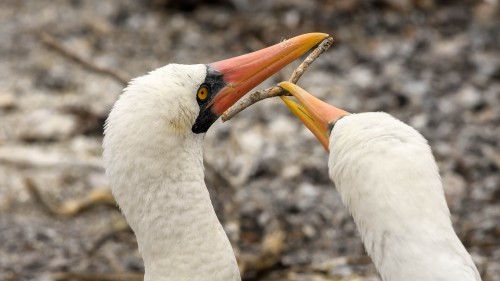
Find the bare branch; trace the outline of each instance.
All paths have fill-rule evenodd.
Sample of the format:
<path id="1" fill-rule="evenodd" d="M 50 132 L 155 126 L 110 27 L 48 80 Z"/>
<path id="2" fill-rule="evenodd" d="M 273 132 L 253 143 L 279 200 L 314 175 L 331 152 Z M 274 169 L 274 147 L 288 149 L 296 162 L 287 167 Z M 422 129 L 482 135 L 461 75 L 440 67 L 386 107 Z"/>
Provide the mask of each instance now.
<path id="1" fill-rule="evenodd" d="M 86 60 L 86 59 L 75 53 L 64 46 L 53 36 L 45 32 L 41 32 L 39 35 L 41 42 L 55 51 L 67 58 L 79 64 L 89 70 L 97 73 L 105 75 L 112 78 L 118 82 L 122 84 L 126 85 L 130 79 L 125 73 L 98 65 Z"/>
<path id="2" fill-rule="evenodd" d="M 64 217 L 75 216 L 86 210 L 98 205 L 107 205 L 117 209 L 116 202 L 109 188 L 97 189 L 90 192 L 85 198 L 76 200 L 68 200 L 57 206 L 45 200 L 43 194 L 32 180 L 28 178 L 23 178 L 28 191 L 32 196 L 34 200 L 42 209 L 46 214 L 53 216 L 59 216 Z"/>
<path id="3" fill-rule="evenodd" d="M 229 120 L 237 114 L 248 107 L 261 100 L 273 97 L 285 95 L 289 95 L 289 93 L 280 87 L 278 86 L 277 86 L 263 90 L 257 91 L 253 93 L 242 99 L 235 104 L 223 113 L 221 118 L 224 123 Z M 328 37 L 319 44 L 318 46 L 295 70 L 288 81 L 292 83 L 297 83 L 303 74 L 314 61 L 333 44 L 333 37 Z"/>
<path id="4" fill-rule="evenodd" d="M 131 272 L 107 273 L 97 273 L 75 272 L 60 272 L 52 275 L 53 279 L 58 281 L 69 280 L 94 281 L 121 281 L 125 280 L 132 281 L 136 281 L 143 280 L 144 275 L 143 273 Z"/>

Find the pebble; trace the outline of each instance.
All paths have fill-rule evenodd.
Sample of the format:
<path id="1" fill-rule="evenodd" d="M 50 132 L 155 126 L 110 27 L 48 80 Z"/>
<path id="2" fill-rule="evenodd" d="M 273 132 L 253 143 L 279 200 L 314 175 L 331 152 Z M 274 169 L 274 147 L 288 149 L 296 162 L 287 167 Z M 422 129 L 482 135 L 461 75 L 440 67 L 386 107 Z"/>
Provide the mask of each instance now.
<path id="1" fill-rule="evenodd" d="M 355 83 L 358 87 L 365 88 L 370 86 L 373 82 L 373 75 L 370 69 L 366 67 L 360 66 L 354 67 L 351 71 L 349 76 L 353 83 Z"/>
<path id="2" fill-rule="evenodd" d="M 0 131 L 0 195 L 12 203 L 0 200 L 0 234 L 0 280 L 39 280 L 63 268 L 85 272 L 112 272 L 116 269 L 143 270 L 133 233 L 121 233 L 91 259 L 86 248 L 105 234 L 101 226 L 111 218 L 122 217 L 118 211 L 107 208 L 92 209 L 74 218 L 56 219 L 42 214 L 22 183 L 22 177 L 31 177 L 58 200 L 78 198 L 90 190 L 108 185 L 100 159 L 102 135 L 99 129 L 83 133 L 80 122 L 88 122 L 85 117 L 60 109 L 69 104 L 88 108 L 98 127 L 123 88 L 110 78 L 88 70 L 38 42 L 37 37 L 23 31 L 44 29 L 65 45 L 92 62 L 116 68 L 136 77 L 169 62 L 204 63 L 252 51 L 298 34 L 315 31 L 331 33 L 335 39 L 333 46 L 314 63 L 299 81 L 299 85 L 324 100 L 352 112 L 384 110 L 408 122 L 428 138 L 441 170 L 446 196 L 461 237 L 472 237 L 466 244 L 476 257 L 484 280 L 500 280 L 498 226 L 500 200 L 497 152 L 498 148 L 500 95 L 498 41 L 499 33 L 498 0 L 442 2 L 432 0 L 376 1 L 366 2 L 357 0 L 323 1 L 286 0 L 264 1 L 258 5 L 249 0 L 200 1 L 190 12 L 145 3 L 170 1 L 112 0 L 103 4 L 98 1 L 59 1 L 56 10 L 49 0 L 39 0 L 23 6 L 6 1 L 0 10 L 0 49 L 3 55 L 0 71 L 4 76 L 0 83 L 0 126 L 7 124 Z M 225 204 L 218 212 L 237 253 L 251 254 L 253 250 L 239 244 L 242 217 L 258 226 L 246 232 L 267 231 L 272 223 L 279 220 L 287 236 L 280 261 L 285 267 L 272 268 L 263 281 L 300 280 L 380 280 L 371 262 L 350 263 L 350 257 L 365 255 L 356 227 L 327 175 L 327 155 L 313 135 L 277 100 L 264 100 L 227 123 L 217 122 L 207 134 L 205 144 L 205 163 L 209 164 L 207 185 L 214 187 L 213 198 L 233 197 L 230 209 Z M 25 233 L 40 228 L 54 229 L 48 245 Z M 294 268 L 311 269 L 313 261 L 340 260 L 312 273 L 292 273 Z M 290 75 L 292 65 L 260 86 L 271 86 Z M 209 169 L 215 169 L 229 184 L 210 176 Z M 410 101 L 403 106 L 397 102 L 400 95 Z M 120 263 L 109 262 L 110 256 L 120 257 Z M 280 273 L 283 278 L 270 278 Z"/>
<path id="3" fill-rule="evenodd" d="M 9 93 L 0 92 L 0 109 L 9 110 L 7 109 L 12 109 L 16 106 L 16 102 L 15 98 L 13 94 Z"/>
<path id="4" fill-rule="evenodd" d="M 460 90 L 458 94 L 460 103 L 466 108 L 468 109 L 472 109 L 476 107 L 482 103 L 483 101 L 481 93 L 475 88 L 471 86 L 466 86 Z"/>

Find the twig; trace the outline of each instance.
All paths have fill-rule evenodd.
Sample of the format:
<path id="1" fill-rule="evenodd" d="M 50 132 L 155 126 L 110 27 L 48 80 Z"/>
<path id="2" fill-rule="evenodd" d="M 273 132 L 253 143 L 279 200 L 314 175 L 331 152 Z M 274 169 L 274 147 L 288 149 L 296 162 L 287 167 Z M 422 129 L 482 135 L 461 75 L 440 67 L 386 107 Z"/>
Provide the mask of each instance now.
<path id="1" fill-rule="evenodd" d="M 13 165 L 22 168 L 30 168 L 53 169 L 59 170 L 74 169 L 94 171 L 100 172 L 104 170 L 100 159 L 94 157 L 87 159 L 80 159 L 65 157 L 57 153 L 44 152 L 44 151 L 32 147 L 32 148 L 25 146 L 2 146 L 0 149 L 0 164 Z"/>
<path id="2" fill-rule="evenodd" d="M 98 65 L 93 62 L 86 60 L 77 54 L 65 47 L 53 36 L 45 32 L 40 32 L 39 37 L 42 43 L 53 49 L 58 53 L 63 56 L 81 65 L 87 69 L 91 71 L 103 74 L 108 76 L 112 78 L 118 82 L 126 86 L 131 78 L 128 74 L 110 68 L 106 68 Z M 219 179 L 223 179 L 225 186 L 232 186 L 229 180 L 219 172 L 210 165 L 209 163 L 205 162 L 206 169 L 213 172 Z M 3 161 L 2 156 L 0 152 L 0 161 Z M 97 168 L 102 169 L 99 165 Z M 86 163 L 81 164 L 85 165 Z"/>
<path id="3" fill-rule="evenodd" d="M 47 203 L 43 198 L 43 197 L 38 188 L 37 188 L 32 180 L 28 178 L 24 178 L 24 182 L 29 192 L 32 196 L 34 200 L 38 205 L 42 207 L 42 209 L 46 214 L 53 215 L 59 215 L 58 211 L 59 211 L 57 208 L 52 205 Z"/>
<path id="4" fill-rule="evenodd" d="M 260 250 L 256 253 L 244 253 L 237 256 L 238 263 L 240 267 L 240 271 L 245 280 L 258 280 L 265 279 L 264 277 L 282 266 L 281 262 L 283 253 L 285 249 L 285 244 L 286 234 L 279 220 L 274 220 L 267 224 L 261 244 Z"/>
<path id="5" fill-rule="evenodd" d="M 129 272 L 115 273 L 95 273 L 73 272 L 59 272 L 61 273 L 56 273 L 52 276 L 56 281 L 71 280 L 94 281 L 125 281 L 123 280 L 136 281 L 143 280 L 144 274 L 142 273 Z"/>
<path id="6" fill-rule="evenodd" d="M 24 181 L 29 193 L 31 194 L 35 202 L 41 207 L 43 211 L 49 215 L 54 216 L 68 217 L 77 215 L 82 212 L 89 209 L 94 206 L 101 205 L 107 205 L 117 209 L 117 204 L 112 195 L 110 189 L 97 189 L 92 191 L 84 198 L 80 200 L 65 200 L 61 206 L 55 206 L 52 204 L 47 202 L 34 182 L 28 178 L 24 178 Z"/>
<path id="7" fill-rule="evenodd" d="M 112 229 L 113 227 L 113 229 L 99 237 L 98 239 L 94 241 L 92 246 L 87 252 L 88 256 L 92 256 L 104 245 L 110 240 L 119 237 L 119 235 L 125 233 L 123 232 L 128 232 L 132 234 L 133 234 L 133 231 L 124 219 L 123 219 L 118 222 L 113 224 Z"/>
<path id="8" fill-rule="evenodd" d="M 257 102 L 261 100 L 273 97 L 284 95 L 288 95 L 290 94 L 279 86 L 275 86 L 264 90 L 257 91 L 253 93 L 242 99 L 223 113 L 221 117 L 222 121 L 225 122 L 229 120 L 237 114 L 248 107 Z M 292 83 L 297 83 L 303 74 L 314 61 L 333 44 L 333 37 L 328 37 L 321 42 L 318 46 L 295 70 L 288 81 Z"/>
<path id="9" fill-rule="evenodd" d="M 55 51 L 77 63 L 91 71 L 99 73 L 110 77 L 122 84 L 126 85 L 130 79 L 125 73 L 98 65 L 86 60 L 79 55 L 70 50 L 62 45 L 55 37 L 45 32 L 41 32 L 39 35 L 41 42 Z"/>

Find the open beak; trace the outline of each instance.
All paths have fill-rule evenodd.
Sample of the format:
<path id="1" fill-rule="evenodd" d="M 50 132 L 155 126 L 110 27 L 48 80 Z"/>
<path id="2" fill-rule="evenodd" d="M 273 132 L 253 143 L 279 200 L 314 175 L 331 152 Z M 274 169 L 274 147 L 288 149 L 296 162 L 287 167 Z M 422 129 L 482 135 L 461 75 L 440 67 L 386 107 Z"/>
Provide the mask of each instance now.
<path id="1" fill-rule="evenodd" d="M 283 88 L 293 95 L 298 101 L 298 103 L 292 99 L 287 97 L 281 97 L 281 98 L 289 108 L 305 125 L 317 138 L 327 151 L 329 152 L 329 139 L 331 128 L 330 124 L 332 124 L 341 117 L 350 114 L 350 113 L 326 103 L 315 97 L 295 84 L 288 82 L 282 82 L 278 85 Z"/>
<path id="2" fill-rule="evenodd" d="M 218 117 L 244 95 L 256 86 L 275 73 L 305 53 L 329 35 L 322 33 L 309 33 L 298 36 L 261 50 L 244 55 L 212 63 L 208 65 L 209 69 L 221 75 L 225 85 L 207 105 L 206 108 L 210 108 L 213 114 Z"/>

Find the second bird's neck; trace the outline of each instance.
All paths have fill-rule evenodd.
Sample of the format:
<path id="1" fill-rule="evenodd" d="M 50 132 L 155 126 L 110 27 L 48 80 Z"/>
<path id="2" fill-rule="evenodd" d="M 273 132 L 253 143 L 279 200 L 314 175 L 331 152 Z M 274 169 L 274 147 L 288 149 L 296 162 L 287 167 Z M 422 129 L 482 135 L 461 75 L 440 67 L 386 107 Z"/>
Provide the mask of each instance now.
<path id="1" fill-rule="evenodd" d="M 430 149 L 424 138 L 412 128 L 386 114 L 372 113 L 354 115 L 341 119 L 333 129 L 330 144 L 329 173 L 345 204 L 353 217 L 367 251 L 384 281 L 396 281 L 400 280 L 415 281 L 433 280 L 448 281 L 465 281 L 480 280 L 478 272 L 470 256 L 453 229 L 437 166 Z"/>

